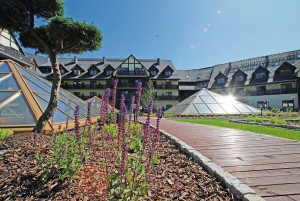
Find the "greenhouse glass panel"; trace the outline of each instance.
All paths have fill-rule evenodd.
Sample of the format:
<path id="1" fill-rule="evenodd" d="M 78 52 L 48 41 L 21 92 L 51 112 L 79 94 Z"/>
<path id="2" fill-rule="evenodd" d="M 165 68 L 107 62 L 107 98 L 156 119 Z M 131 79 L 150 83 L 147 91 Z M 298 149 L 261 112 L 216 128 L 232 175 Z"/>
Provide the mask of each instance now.
<path id="1" fill-rule="evenodd" d="M 34 78 L 27 78 L 30 80 L 34 83 L 48 92 L 51 93 L 51 86 L 53 85 L 50 86 L 47 84 L 38 79 Z"/>
<path id="2" fill-rule="evenodd" d="M 204 96 L 202 95 L 206 96 L 210 96 L 210 94 L 205 90 L 201 90 L 200 92 L 200 96 Z"/>
<path id="3" fill-rule="evenodd" d="M 220 105 L 216 104 L 207 104 L 207 105 L 214 114 L 227 114 Z"/>
<path id="4" fill-rule="evenodd" d="M 2 77 L 4 78 L 0 79 L 0 90 L 14 91 L 19 90 L 20 90 L 20 88 L 14 76 L 12 75 L 11 75 L 7 77 Z"/>
<path id="5" fill-rule="evenodd" d="M 204 104 L 194 104 L 194 105 L 200 114 L 212 114 L 212 113 L 208 107 Z"/>
<path id="6" fill-rule="evenodd" d="M 28 72 L 24 69 L 21 67 L 17 65 L 15 65 L 20 73 L 23 75 L 25 75 L 27 77 L 31 78 L 35 78 L 32 74 Z"/>
<path id="7" fill-rule="evenodd" d="M 193 102 L 193 103 L 197 104 L 198 103 L 204 103 L 202 99 L 198 96 L 196 96 Z"/>
<path id="8" fill-rule="evenodd" d="M 9 74 L 0 74 L 0 80 L 1 78 L 2 77 L 7 75 Z"/>
<path id="9" fill-rule="evenodd" d="M 187 112 L 185 113 L 188 114 L 199 114 L 199 113 L 195 107 L 194 105 L 191 105 Z"/>
<path id="10" fill-rule="evenodd" d="M 8 98 L 14 94 L 16 92 L 0 92 L 0 103 Z"/>
<path id="11" fill-rule="evenodd" d="M 0 73 L 10 73 L 11 71 L 11 70 L 7 62 L 3 62 L 1 63 L 0 64 Z"/>
<path id="12" fill-rule="evenodd" d="M 223 96 L 213 96 L 213 97 L 217 102 L 218 103 L 226 103 L 226 98 Z"/>
<path id="13" fill-rule="evenodd" d="M 12 98 L 11 101 L 1 107 L 0 108 L 0 124 L 3 125 L 19 125 L 32 124 L 36 124 L 36 120 L 24 96 L 22 93 L 17 93 L 19 94 L 15 94 Z"/>
<path id="14" fill-rule="evenodd" d="M 240 114 L 240 113 L 232 104 L 228 103 L 223 103 L 225 104 L 220 104 L 225 111 L 230 114 Z"/>
<path id="15" fill-rule="evenodd" d="M 44 94 L 50 94 L 49 92 L 43 89 L 37 85 L 36 84 L 25 77 L 24 78 L 24 79 L 29 86 L 32 91 L 35 92 L 41 93 Z"/>
<path id="16" fill-rule="evenodd" d="M 250 111 L 247 107 L 246 108 L 244 104 L 238 103 L 234 103 L 233 106 L 237 108 L 241 113 L 252 113 L 251 110 Z"/>
<path id="17" fill-rule="evenodd" d="M 206 96 L 205 95 L 201 96 L 201 97 L 205 104 L 206 103 L 218 103 L 210 96 Z"/>

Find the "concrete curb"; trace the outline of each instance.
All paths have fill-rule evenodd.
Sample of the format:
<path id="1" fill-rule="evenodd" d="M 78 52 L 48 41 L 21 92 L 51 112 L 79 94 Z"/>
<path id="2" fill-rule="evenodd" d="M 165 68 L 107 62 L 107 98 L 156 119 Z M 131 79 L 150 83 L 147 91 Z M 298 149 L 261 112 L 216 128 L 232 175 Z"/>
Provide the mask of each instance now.
<path id="1" fill-rule="evenodd" d="M 160 130 L 161 134 L 162 134 L 172 141 L 181 152 L 189 156 L 196 162 L 202 166 L 209 174 L 215 177 L 226 186 L 235 197 L 237 200 L 246 201 L 264 201 L 264 199 L 258 195 L 257 195 L 255 191 L 248 186 L 244 184 L 236 178 L 229 173 L 224 170 L 223 168 L 218 165 L 214 163 L 208 158 L 203 155 L 192 147 L 181 140 L 177 138 L 171 134 L 161 129 Z M 151 125 L 151 127 L 155 129 L 155 126 Z M 139 123 L 143 123 L 145 122 L 141 122 Z"/>

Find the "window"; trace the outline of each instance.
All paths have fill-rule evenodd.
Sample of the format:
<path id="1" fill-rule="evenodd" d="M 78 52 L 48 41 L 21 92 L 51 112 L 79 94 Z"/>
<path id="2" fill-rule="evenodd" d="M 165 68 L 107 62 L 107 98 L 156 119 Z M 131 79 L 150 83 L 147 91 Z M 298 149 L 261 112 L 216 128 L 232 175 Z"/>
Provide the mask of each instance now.
<path id="1" fill-rule="evenodd" d="M 258 86 L 256 87 L 257 95 L 265 95 L 266 91 L 266 86 Z"/>
<path id="2" fill-rule="evenodd" d="M 95 76 L 98 72 L 97 70 L 90 70 L 90 74 L 91 76 Z"/>
<path id="3" fill-rule="evenodd" d="M 97 88 L 97 81 L 90 81 L 90 87 L 93 89 Z"/>
<path id="4" fill-rule="evenodd" d="M 80 92 L 74 92 L 74 95 L 78 97 L 80 97 Z"/>
<path id="5" fill-rule="evenodd" d="M 219 78 L 218 80 L 217 78 L 217 83 L 220 84 L 224 84 L 225 82 L 225 78 Z"/>
<path id="6" fill-rule="evenodd" d="M 166 71 L 165 72 L 165 76 L 171 76 L 172 74 L 172 72 L 168 70 Z"/>
<path id="7" fill-rule="evenodd" d="M 74 71 L 74 75 L 78 75 L 77 76 L 81 74 L 81 71 L 76 69 L 77 70 L 74 69 L 73 73 Z"/>
<path id="8" fill-rule="evenodd" d="M 172 107 L 172 105 L 166 105 L 166 110 Z"/>
<path id="9" fill-rule="evenodd" d="M 166 92 L 162 95 L 167 96 L 172 96 L 172 92 Z"/>
<path id="10" fill-rule="evenodd" d="M 288 83 L 290 84 L 281 84 L 281 91 L 284 92 L 290 91 L 292 88 L 292 83 Z"/>
<path id="11" fill-rule="evenodd" d="M 292 73 L 291 69 L 284 69 L 279 71 L 281 72 L 279 73 L 281 77 L 282 76 L 291 76 L 292 74 Z"/>
<path id="12" fill-rule="evenodd" d="M 285 108 L 294 108 L 294 100 L 283 100 L 282 103 L 282 107 Z"/>
<path id="13" fill-rule="evenodd" d="M 155 71 L 150 71 L 151 76 L 153 77 L 157 75 L 157 72 Z"/>
<path id="14" fill-rule="evenodd" d="M 262 72 L 263 73 L 256 73 L 256 79 L 265 79 L 266 77 L 266 73 Z"/>
<path id="15" fill-rule="evenodd" d="M 65 75 L 65 70 L 61 69 L 60 71 L 61 75 Z"/>
<path id="16" fill-rule="evenodd" d="M 267 102 L 268 101 L 257 101 L 257 108 L 264 108 L 268 107 Z"/>
<path id="17" fill-rule="evenodd" d="M 107 70 L 106 73 L 107 76 L 111 76 L 113 72 L 112 70 Z"/>
<path id="18" fill-rule="evenodd" d="M 96 92 L 90 92 L 90 97 L 92 97 L 96 96 Z"/>
<path id="19" fill-rule="evenodd" d="M 235 79 L 236 82 L 240 82 L 244 81 L 244 76 L 242 75 L 240 76 L 236 76 Z"/>

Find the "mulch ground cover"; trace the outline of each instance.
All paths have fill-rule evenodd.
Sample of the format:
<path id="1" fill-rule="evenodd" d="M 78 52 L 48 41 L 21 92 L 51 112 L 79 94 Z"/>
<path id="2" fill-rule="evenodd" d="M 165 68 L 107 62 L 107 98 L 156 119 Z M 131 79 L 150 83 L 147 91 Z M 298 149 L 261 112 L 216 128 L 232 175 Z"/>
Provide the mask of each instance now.
<path id="1" fill-rule="evenodd" d="M 53 177 L 43 180 L 41 170 L 36 164 L 36 151 L 33 147 L 33 133 L 17 133 L 6 139 L 0 142 L 0 149 L 7 149 L 6 153 L 0 156 L 0 200 L 106 200 L 107 194 L 104 192 L 102 196 L 96 195 L 90 195 L 87 188 L 83 190 L 76 178 L 62 181 L 57 178 Z M 224 200 L 233 200 L 233 195 L 217 181 L 203 170 L 199 165 L 195 163 L 187 156 L 179 152 L 173 144 L 169 140 L 162 136 L 160 139 L 160 146 L 158 151 L 159 163 L 152 167 L 149 179 L 147 196 L 140 200 L 211 200 L 215 201 Z M 100 152 L 100 148 L 96 148 L 95 153 L 91 155 L 84 170 L 78 174 L 85 176 L 96 173 L 92 167 L 100 163 L 98 159 Z M 49 154 L 51 140 L 51 136 L 44 135 L 39 137 L 39 141 L 44 155 Z M 106 185 L 107 181 L 101 183 Z"/>

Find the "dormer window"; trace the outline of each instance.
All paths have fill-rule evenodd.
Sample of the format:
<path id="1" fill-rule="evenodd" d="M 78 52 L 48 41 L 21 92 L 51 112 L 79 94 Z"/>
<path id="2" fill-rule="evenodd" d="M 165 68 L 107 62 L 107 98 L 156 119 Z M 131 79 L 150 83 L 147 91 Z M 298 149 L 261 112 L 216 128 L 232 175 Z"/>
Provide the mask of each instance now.
<path id="1" fill-rule="evenodd" d="M 242 75 L 238 76 L 236 76 L 235 79 L 236 82 L 240 82 L 244 81 L 244 76 Z"/>
<path id="2" fill-rule="evenodd" d="M 164 76 L 171 76 L 172 74 L 172 72 L 168 70 L 167 71 L 166 70 L 164 74 L 166 75 Z"/>
<path id="3" fill-rule="evenodd" d="M 65 73 L 65 70 L 61 69 L 60 72 L 61 75 L 65 75 L 66 71 Z"/>
<path id="4" fill-rule="evenodd" d="M 79 74 L 80 76 L 81 72 L 79 69 L 74 69 L 73 73 L 74 71 L 74 75 L 78 76 Z"/>
<path id="5" fill-rule="evenodd" d="M 111 76 L 113 72 L 112 70 L 107 70 L 106 73 L 107 76 Z"/>
<path id="6" fill-rule="evenodd" d="M 220 84 L 224 84 L 225 82 L 225 78 L 219 78 L 218 80 L 217 78 L 217 83 Z"/>
<path id="7" fill-rule="evenodd" d="M 256 79 L 265 79 L 266 77 L 266 73 L 262 72 L 260 73 L 256 73 Z"/>
<path id="8" fill-rule="evenodd" d="M 281 71 L 280 69 L 280 73 L 279 71 L 280 76 L 291 76 L 292 74 L 292 73 L 291 69 L 282 69 Z"/>
<path id="9" fill-rule="evenodd" d="M 90 70 L 90 74 L 91 76 L 95 76 L 98 72 L 97 70 Z"/>
<path id="10" fill-rule="evenodd" d="M 153 77 L 157 75 L 157 71 L 150 71 L 151 76 Z"/>

